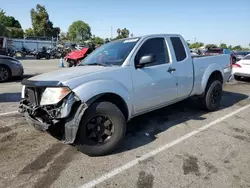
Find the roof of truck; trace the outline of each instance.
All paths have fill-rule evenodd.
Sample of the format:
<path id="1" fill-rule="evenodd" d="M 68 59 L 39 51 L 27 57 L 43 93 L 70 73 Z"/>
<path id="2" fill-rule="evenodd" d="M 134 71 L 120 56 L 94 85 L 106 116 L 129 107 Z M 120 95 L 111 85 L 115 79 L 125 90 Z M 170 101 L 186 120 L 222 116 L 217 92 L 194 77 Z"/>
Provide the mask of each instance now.
<path id="1" fill-rule="evenodd" d="M 155 37 L 170 36 L 180 37 L 182 35 L 178 34 L 162 34 L 158 33 L 160 34 L 150 34 L 138 36 L 131 37 L 120 39 L 117 40 L 125 40 L 130 39 L 131 40 L 139 38 L 142 38 Z"/>

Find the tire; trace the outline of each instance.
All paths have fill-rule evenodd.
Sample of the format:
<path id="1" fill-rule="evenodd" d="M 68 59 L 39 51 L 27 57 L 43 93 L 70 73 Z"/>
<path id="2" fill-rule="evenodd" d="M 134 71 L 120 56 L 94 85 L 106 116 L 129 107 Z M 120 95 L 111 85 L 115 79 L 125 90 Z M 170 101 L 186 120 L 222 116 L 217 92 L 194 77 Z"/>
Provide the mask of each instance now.
<path id="1" fill-rule="evenodd" d="M 241 81 L 241 76 L 234 75 L 234 79 L 237 81 Z"/>
<path id="2" fill-rule="evenodd" d="M 126 129 L 126 122 L 123 114 L 117 106 L 112 103 L 108 102 L 96 102 L 91 105 L 87 110 L 83 117 L 79 126 L 79 128 L 77 136 L 75 143 L 77 149 L 83 153 L 84 153 L 90 156 L 100 156 L 109 154 L 115 150 L 121 143 L 122 142 L 125 135 Z M 96 117 L 97 116 L 102 116 L 108 119 L 110 122 L 113 128 L 113 132 L 109 139 L 103 143 L 97 143 L 93 141 L 91 141 L 88 137 L 89 132 L 88 134 L 87 128 L 92 119 Z M 98 134 L 97 132 L 96 135 Z"/>
<path id="3" fill-rule="evenodd" d="M 200 98 L 202 106 L 203 109 L 205 110 L 212 111 L 210 112 L 215 111 L 219 108 L 222 95 L 222 85 L 221 81 L 212 79 L 214 80 L 210 80 L 207 85 L 204 96 Z M 214 99 L 213 95 L 215 95 L 219 98 Z M 216 91 L 217 89 L 217 93 Z"/>
<path id="4" fill-rule="evenodd" d="M 73 65 L 71 61 L 67 61 L 67 67 L 72 67 Z"/>
<path id="5" fill-rule="evenodd" d="M 11 77 L 11 73 L 10 69 L 6 66 L 0 65 L 0 82 L 4 82 L 8 81 Z"/>
<path id="6" fill-rule="evenodd" d="M 45 59 L 50 59 L 50 55 L 48 54 L 46 54 L 45 57 Z"/>

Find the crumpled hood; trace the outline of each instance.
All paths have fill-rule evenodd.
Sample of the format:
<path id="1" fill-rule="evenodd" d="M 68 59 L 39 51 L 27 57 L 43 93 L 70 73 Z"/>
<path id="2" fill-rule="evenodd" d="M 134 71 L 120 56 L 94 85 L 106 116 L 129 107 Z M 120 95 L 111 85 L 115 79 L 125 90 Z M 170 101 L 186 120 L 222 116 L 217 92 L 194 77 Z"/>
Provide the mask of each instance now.
<path id="1" fill-rule="evenodd" d="M 95 73 L 105 71 L 111 69 L 112 69 L 112 67 L 94 66 L 79 66 L 75 67 L 67 68 L 62 68 L 62 69 L 46 73 L 35 76 L 28 79 L 28 80 L 35 81 L 57 81 L 61 83 L 77 77 Z"/>

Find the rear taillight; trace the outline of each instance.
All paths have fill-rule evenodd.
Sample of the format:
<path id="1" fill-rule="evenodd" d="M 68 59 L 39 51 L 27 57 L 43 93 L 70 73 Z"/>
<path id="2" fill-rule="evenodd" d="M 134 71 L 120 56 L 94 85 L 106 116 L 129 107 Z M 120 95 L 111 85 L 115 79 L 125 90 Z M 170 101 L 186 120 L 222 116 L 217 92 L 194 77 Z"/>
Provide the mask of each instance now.
<path id="1" fill-rule="evenodd" d="M 232 57 L 230 55 L 230 67 L 232 70 L 233 64 Z"/>
<path id="2" fill-rule="evenodd" d="M 237 64 L 234 64 L 233 67 L 237 68 L 241 68 L 241 65 Z"/>

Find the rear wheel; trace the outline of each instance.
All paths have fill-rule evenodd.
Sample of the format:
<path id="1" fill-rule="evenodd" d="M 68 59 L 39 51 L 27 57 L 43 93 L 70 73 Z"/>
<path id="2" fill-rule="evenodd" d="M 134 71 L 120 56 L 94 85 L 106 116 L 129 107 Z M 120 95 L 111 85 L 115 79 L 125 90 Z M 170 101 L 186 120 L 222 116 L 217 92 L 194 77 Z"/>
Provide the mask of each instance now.
<path id="1" fill-rule="evenodd" d="M 10 79 L 11 75 L 11 72 L 9 68 L 5 66 L 0 65 L 0 82 L 4 82 Z"/>
<path id="2" fill-rule="evenodd" d="M 201 99 L 201 101 L 203 109 L 210 111 L 214 111 L 218 109 L 220 105 L 220 103 L 222 96 L 222 85 L 221 81 L 212 79 L 212 80 L 209 81 L 206 88 L 204 96 Z"/>
<path id="3" fill-rule="evenodd" d="M 234 75 L 234 79 L 237 81 L 240 81 L 241 80 L 241 76 Z"/>
<path id="4" fill-rule="evenodd" d="M 126 129 L 126 124 L 125 119 L 122 113 L 118 107 L 112 103 L 108 102 L 96 102 L 89 107 L 84 116 L 79 127 L 77 138 L 75 143 L 78 150 L 88 155 L 92 156 L 96 156 L 105 155 L 110 153 L 116 149 L 121 143 L 125 135 Z"/>

